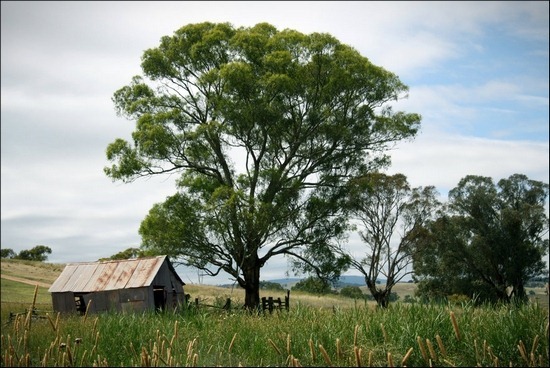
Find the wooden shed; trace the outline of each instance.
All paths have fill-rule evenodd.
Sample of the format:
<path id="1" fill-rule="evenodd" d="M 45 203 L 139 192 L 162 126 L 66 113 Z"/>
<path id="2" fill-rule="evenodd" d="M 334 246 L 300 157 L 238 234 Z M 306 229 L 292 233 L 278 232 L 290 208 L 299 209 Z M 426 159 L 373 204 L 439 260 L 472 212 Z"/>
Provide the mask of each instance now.
<path id="1" fill-rule="evenodd" d="M 155 257 L 98 262 L 76 263 L 69 263 L 49 289 L 52 296 L 53 307 L 54 311 L 65 313 L 78 312 L 83 314 L 90 302 L 88 313 L 94 313 L 106 311 L 135 311 L 156 310 L 177 307 L 185 302 L 184 284 L 166 255 Z"/>

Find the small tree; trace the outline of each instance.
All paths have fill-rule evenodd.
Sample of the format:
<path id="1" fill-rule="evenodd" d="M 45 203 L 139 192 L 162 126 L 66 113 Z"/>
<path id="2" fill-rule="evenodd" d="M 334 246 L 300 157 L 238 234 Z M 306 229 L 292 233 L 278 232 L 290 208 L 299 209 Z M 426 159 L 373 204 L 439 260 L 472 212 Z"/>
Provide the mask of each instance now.
<path id="1" fill-rule="evenodd" d="M 345 286 L 343 287 L 342 287 L 339 293 L 343 296 L 355 299 L 365 299 L 365 295 L 362 291 L 358 286 Z"/>
<path id="2" fill-rule="evenodd" d="M 353 215 L 360 220 L 362 229 L 360 235 L 366 247 L 366 254 L 364 258 L 356 259 L 348 251 L 338 248 L 339 252 L 348 256 L 352 267 L 364 275 L 368 289 L 380 307 L 387 307 L 391 299 L 391 291 L 394 285 L 413 271 L 407 268 L 412 262 L 412 256 L 415 251 L 415 239 L 421 234 L 423 224 L 430 219 L 433 213 L 440 204 L 436 199 L 437 192 L 434 187 L 416 188 L 411 190 L 404 174 L 397 174 L 390 176 L 380 173 L 371 173 L 351 181 L 350 208 Z M 386 279 L 384 285 L 377 283 L 382 277 Z M 393 238 L 397 238 L 395 244 Z"/>
<path id="3" fill-rule="evenodd" d="M 42 262 L 47 260 L 48 256 L 47 255 L 52 253 L 51 248 L 43 245 L 38 245 L 33 248 L 29 250 L 24 250 L 20 251 L 16 258 L 26 260 L 34 261 L 38 261 Z"/>
<path id="4" fill-rule="evenodd" d="M 139 258 L 147 256 L 147 252 L 139 248 L 128 248 L 111 256 L 107 258 L 101 258 L 100 261 L 113 260 L 122 260 L 126 259 Z"/>
<path id="5" fill-rule="evenodd" d="M 1 258 L 8 259 L 14 258 L 16 255 L 16 253 L 10 248 L 1 248 L 0 250 Z"/>
<path id="6" fill-rule="evenodd" d="M 279 283 L 267 281 L 261 281 L 260 284 L 260 289 L 265 290 L 283 291 L 285 290 L 281 284 Z"/>
<path id="7" fill-rule="evenodd" d="M 332 293 L 331 284 L 327 280 L 314 276 L 310 276 L 296 283 L 290 290 L 297 291 L 301 291 L 319 295 Z"/>

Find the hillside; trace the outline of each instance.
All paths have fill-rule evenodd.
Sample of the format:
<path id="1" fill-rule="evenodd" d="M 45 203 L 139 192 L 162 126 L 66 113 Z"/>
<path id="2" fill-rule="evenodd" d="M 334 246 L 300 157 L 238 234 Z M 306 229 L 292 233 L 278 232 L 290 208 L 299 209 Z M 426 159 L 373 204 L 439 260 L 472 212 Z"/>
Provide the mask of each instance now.
<path id="1" fill-rule="evenodd" d="M 0 268 L 2 277 L 6 276 L 10 276 L 38 282 L 50 285 L 53 283 L 60 274 L 65 266 L 64 264 L 56 264 L 33 261 L 29 261 L 12 259 L 2 259 L 0 263 Z"/>
<path id="2" fill-rule="evenodd" d="M 39 285 L 38 299 L 45 303 L 50 303 L 51 298 L 47 290 L 60 274 L 65 265 L 10 259 L 2 259 L 0 273 L 2 280 L 2 303 L 17 301 L 23 303 L 31 303 L 35 285 Z M 230 298 L 238 303 L 239 299 L 244 301 L 244 289 L 200 284 L 186 284 L 185 291 L 191 295 L 192 301 L 196 298 L 211 302 L 226 298 Z M 322 307 L 331 307 L 337 305 L 343 307 L 356 305 L 354 300 L 334 295 L 316 296 L 294 291 L 291 295 L 291 303 L 300 303 Z M 403 300 L 406 295 L 413 296 L 416 287 L 414 283 L 403 282 L 398 284 L 392 289 Z M 526 288 L 532 299 L 537 299 L 541 305 L 548 307 L 548 297 L 545 293 L 544 288 Z M 341 286 L 350 285 L 359 286 L 363 293 L 369 293 L 363 280 L 358 276 L 343 276 Z M 287 279 L 268 280 L 268 281 L 281 283 L 284 288 L 290 289 L 299 279 Z M 270 290 L 262 291 L 261 296 L 285 297 L 285 292 L 275 292 Z"/>

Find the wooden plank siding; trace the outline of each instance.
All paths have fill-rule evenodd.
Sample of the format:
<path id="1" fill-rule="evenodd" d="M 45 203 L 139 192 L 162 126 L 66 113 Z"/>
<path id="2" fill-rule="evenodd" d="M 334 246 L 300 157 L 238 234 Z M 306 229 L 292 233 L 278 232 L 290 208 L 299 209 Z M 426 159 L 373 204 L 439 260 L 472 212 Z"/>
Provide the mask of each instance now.
<path id="1" fill-rule="evenodd" d="M 147 309 L 164 308 L 171 308 L 185 302 L 185 298 L 183 286 L 185 285 L 166 256 L 101 262 L 73 263 L 67 265 L 58 278 L 49 289 L 52 295 L 53 306 L 55 311 L 64 312 L 77 312 L 77 304 L 81 305 L 78 312 L 83 313 L 82 306 L 89 306 L 88 313 L 102 312 L 111 310 L 120 311 L 142 311 Z"/>

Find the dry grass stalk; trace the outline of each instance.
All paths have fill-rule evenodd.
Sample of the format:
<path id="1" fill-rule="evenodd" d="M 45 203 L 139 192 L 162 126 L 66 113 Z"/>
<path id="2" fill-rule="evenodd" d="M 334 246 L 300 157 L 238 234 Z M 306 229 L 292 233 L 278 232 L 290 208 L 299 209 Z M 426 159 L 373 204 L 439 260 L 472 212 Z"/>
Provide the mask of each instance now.
<path id="1" fill-rule="evenodd" d="M 292 355 L 290 355 L 289 358 L 289 366 L 294 367 L 302 367 L 302 366 L 299 362 L 297 358 L 296 358 Z"/>
<path id="2" fill-rule="evenodd" d="M 476 362 L 478 366 L 481 365 L 480 360 L 480 356 L 477 341 L 477 339 L 474 339 L 474 347 Z"/>
<path id="3" fill-rule="evenodd" d="M 197 367 L 198 365 L 198 355 L 196 352 L 193 356 L 193 367 Z"/>
<path id="4" fill-rule="evenodd" d="M 373 354 L 372 349 L 370 352 L 369 350 L 368 365 L 366 366 L 370 367 L 372 366 L 372 362 Z"/>
<path id="5" fill-rule="evenodd" d="M 35 306 L 38 289 L 38 284 L 36 284 L 33 297 L 33 300 L 27 315 L 27 320 L 25 321 L 25 325 L 28 330 L 32 329 L 31 328 L 32 313 L 33 313 Z"/>
<path id="6" fill-rule="evenodd" d="M 336 345 L 337 359 L 341 359 L 342 357 L 342 353 L 341 342 L 339 338 L 337 338 L 336 341 Z"/>
<path id="7" fill-rule="evenodd" d="M 290 334 L 287 334 L 286 344 L 287 354 L 290 355 L 291 353 L 291 338 Z"/>
<path id="8" fill-rule="evenodd" d="M 23 339 L 23 344 L 25 351 L 25 355 L 28 351 L 28 331 L 30 331 L 26 329 L 24 330 Z"/>
<path id="9" fill-rule="evenodd" d="M 85 366 L 84 363 L 85 358 L 87 354 L 87 350 L 85 350 L 82 355 L 81 360 L 80 366 L 83 367 Z"/>
<path id="10" fill-rule="evenodd" d="M 439 334 L 436 335 L 436 340 L 439 348 L 444 359 L 445 358 L 447 357 L 447 352 L 445 347 Z"/>
<path id="11" fill-rule="evenodd" d="M 388 352 L 387 355 L 388 368 L 389 367 L 394 367 L 393 360 L 391 353 L 392 352 Z"/>
<path id="12" fill-rule="evenodd" d="M 360 326 L 358 325 L 356 325 L 354 331 L 354 346 L 358 345 L 357 344 L 358 331 Z"/>
<path id="13" fill-rule="evenodd" d="M 58 312 L 56 317 L 55 328 L 57 330 L 59 325 L 60 313 L 61 312 Z"/>
<path id="14" fill-rule="evenodd" d="M 437 355 L 433 346 L 433 345 L 429 339 L 426 339 L 426 344 L 428 348 L 429 354 L 430 352 L 430 356 L 432 360 L 432 361 L 437 362 Z"/>
<path id="15" fill-rule="evenodd" d="M 456 319 L 455 315 L 453 311 L 451 311 L 450 314 L 450 316 L 453 327 L 457 340 L 460 340 L 461 338 L 460 331 Z"/>
<path id="16" fill-rule="evenodd" d="M 361 359 L 362 349 L 357 347 L 358 346 L 354 346 L 354 356 L 355 354 L 356 367 L 361 367 Z"/>
<path id="17" fill-rule="evenodd" d="M 141 366 L 144 367 L 151 366 L 150 359 L 150 357 L 145 347 L 142 347 L 141 358 Z M 99 361 L 99 355 L 98 357 L 98 363 Z"/>
<path id="18" fill-rule="evenodd" d="M 230 354 L 232 349 L 234 345 L 234 344 L 237 334 L 238 333 L 235 333 L 230 343 L 228 350 L 228 351 Z"/>
<path id="19" fill-rule="evenodd" d="M 194 338 L 190 343 L 190 349 L 189 354 L 190 356 L 192 352 L 195 348 L 197 344 L 197 338 Z"/>
<path id="20" fill-rule="evenodd" d="M 281 351 L 273 341 L 272 339 L 268 338 L 268 341 L 271 345 L 276 351 L 279 355 L 283 355 Z"/>
<path id="21" fill-rule="evenodd" d="M 72 355 L 70 347 L 67 343 L 67 356 L 70 366 L 73 366 L 74 362 L 73 364 L 73 353 Z"/>
<path id="22" fill-rule="evenodd" d="M 525 363 L 529 364 L 529 359 L 528 361 L 526 350 L 524 345 L 522 341 L 523 340 L 520 340 L 518 345 L 518 349 L 522 358 L 525 362 Z"/>
<path id="23" fill-rule="evenodd" d="M 536 335 L 533 341 L 531 352 L 531 355 L 535 355 L 534 354 L 538 346 L 539 339 L 539 335 Z"/>
<path id="24" fill-rule="evenodd" d="M 330 358 L 328 355 L 328 354 L 324 348 L 321 344 L 319 344 L 319 348 L 327 365 L 332 367 L 333 366 Z"/>
<path id="25" fill-rule="evenodd" d="M 46 313 L 46 316 L 54 332 L 56 331 L 56 327 L 53 321 L 48 313 Z"/>
<path id="26" fill-rule="evenodd" d="M 315 362 L 316 360 L 316 354 L 315 352 L 313 340 L 310 338 L 308 342 L 310 350 L 310 351 L 312 362 Z"/>
<path id="27" fill-rule="evenodd" d="M 86 307 L 86 308 L 83 321 L 84 321 L 84 323 L 86 322 L 88 314 L 92 301 L 92 299 L 90 299 Z"/>
<path id="28" fill-rule="evenodd" d="M 443 362 L 452 367 L 456 367 L 456 365 L 452 362 L 446 359 L 444 359 Z"/>
<path id="29" fill-rule="evenodd" d="M 170 348 L 172 347 L 176 338 L 176 337 L 174 334 L 171 339 L 169 344 Z"/>
<path id="30" fill-rule="evenodd" d="M 414 349 L 411 346 L 403 358 L 401 364 L 403 366 L 405 366 L 407 361 L 412 354 L 412 353 Z"/>
<path id="31" fill-rule="evenodd" d="M 499 365 L 499 361 L 498 357 L 494 354 L 491 347 L 489 346 L 487 346 L 486 350 L 489 356 L 489 357 L 494 363 L 497 367 Z"/>
<path id="32" fill-rule="evenodd" d="M 97 325 L 98 323 L 99 317 L 96 317 L 94 320 L 92 331 L 92 336 L 95 335 L 97 329 Z"/>
<path id="33" fill-rule="evenodd" d="M 429 361 L 427 353 L 421 338 L 420 336 L 417 336 L 417 343 L 418 343 L 421 354 L 425 362 L 428 363 Z"/>
<path id="34" fill-rule="evenodd" d="M 100 337 L 100 333 L 98 330 L 96 333 L 96 336 L 93 348 L 92 347 L 91 354 L 92 356 L 95 355 L 96 350 L 98 345 L 99 335 Z"/>

